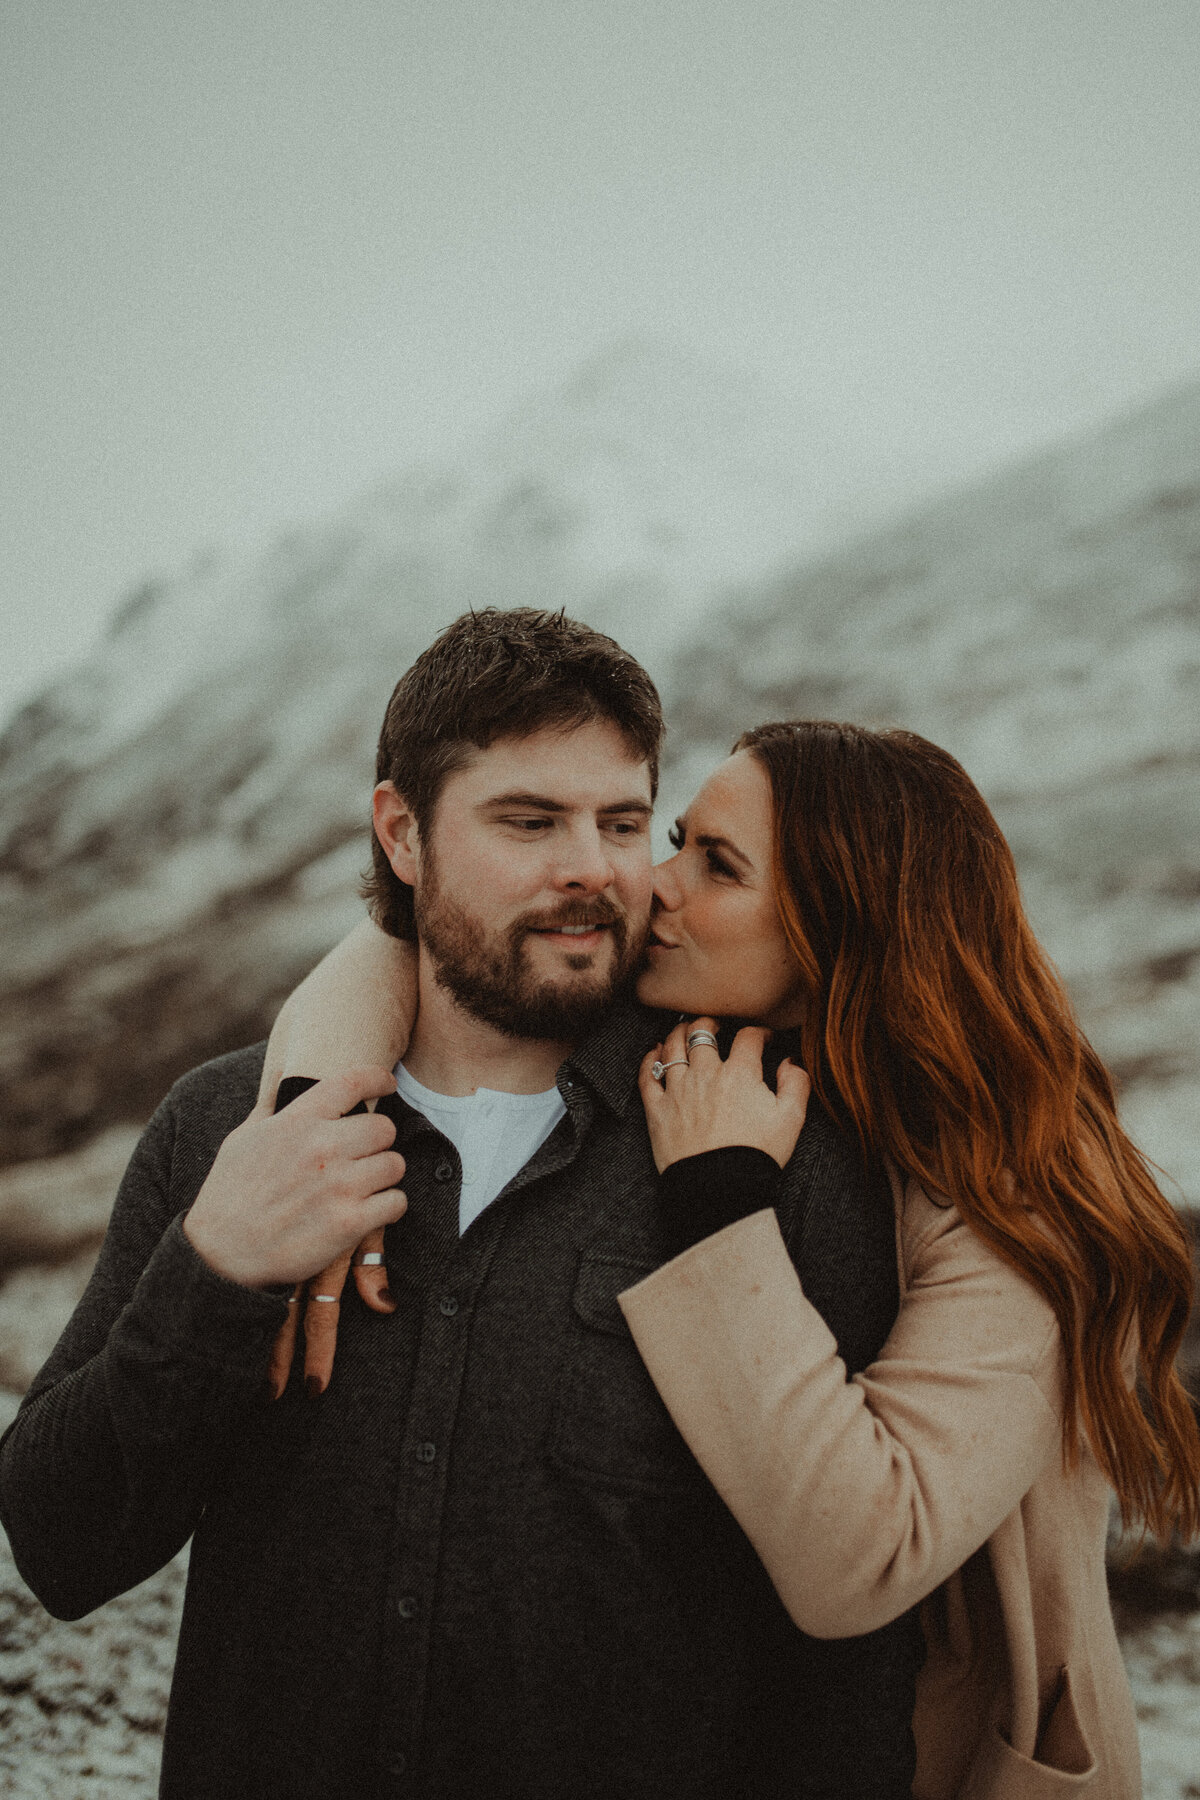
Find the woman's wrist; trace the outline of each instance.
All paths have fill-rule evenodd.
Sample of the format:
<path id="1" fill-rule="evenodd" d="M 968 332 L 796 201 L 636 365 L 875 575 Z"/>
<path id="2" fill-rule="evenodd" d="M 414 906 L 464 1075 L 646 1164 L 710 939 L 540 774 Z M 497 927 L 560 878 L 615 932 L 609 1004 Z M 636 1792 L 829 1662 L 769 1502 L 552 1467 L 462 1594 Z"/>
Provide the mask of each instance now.
<path id="1" fill-rule="evenodd" d="M 776 1204 L 783 1173 L 774 1158 L 762 1149 L 738 1144 L 709 1150 L 672 1162 L 660 1175 L 658 1193 L 659 1216 L 667 1242 L 669 1255 L 674 1256 L 737 1220 Z"/>

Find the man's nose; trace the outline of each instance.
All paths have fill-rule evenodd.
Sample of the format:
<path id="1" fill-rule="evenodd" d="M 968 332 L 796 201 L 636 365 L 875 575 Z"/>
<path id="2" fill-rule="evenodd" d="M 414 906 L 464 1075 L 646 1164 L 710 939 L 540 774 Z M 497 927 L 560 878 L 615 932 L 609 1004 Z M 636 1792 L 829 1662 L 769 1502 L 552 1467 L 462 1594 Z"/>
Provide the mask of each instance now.
<path id="1" fill-rule="evenodd" d="M 614 877 L 613 862 L 607 845 L 599 833 L 573 833 L 565 855 L 561 858 L 557 873 L 557 884 L 560 888 L 581 890 L 590 893 L 601 892 L 613 883 Z"/>

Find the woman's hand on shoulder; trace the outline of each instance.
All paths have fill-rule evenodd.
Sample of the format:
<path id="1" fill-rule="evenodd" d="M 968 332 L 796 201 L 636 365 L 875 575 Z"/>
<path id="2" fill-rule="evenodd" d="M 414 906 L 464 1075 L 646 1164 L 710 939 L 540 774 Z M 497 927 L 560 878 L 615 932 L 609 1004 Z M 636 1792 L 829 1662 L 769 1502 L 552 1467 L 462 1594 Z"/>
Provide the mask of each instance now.
<path id="1" fill-rule="evenodd" d="M 745 1027 L 737 1033 L 727 1059 L 710 1043 L 687 1041 L 700 1031 L 715 1035 L 716 1021 L 703 1017 L 680 1024 L 644 1058 L 638 1079 L 656 1164 L 660 1172 L 678 1160 L 710 1150 L 741 1144 L 766 1151 L 783 1168 L 793 1152 L 804 1123 L 811 1086 L 808 1075 L 788 1058 L 780 1064 L 773 1093 L 761 1074 L 763 1050 L 771 1032 L 761 1027 Z M 651 1072 L 657 1062 L 665 1071 L 661 1081 Z"/>

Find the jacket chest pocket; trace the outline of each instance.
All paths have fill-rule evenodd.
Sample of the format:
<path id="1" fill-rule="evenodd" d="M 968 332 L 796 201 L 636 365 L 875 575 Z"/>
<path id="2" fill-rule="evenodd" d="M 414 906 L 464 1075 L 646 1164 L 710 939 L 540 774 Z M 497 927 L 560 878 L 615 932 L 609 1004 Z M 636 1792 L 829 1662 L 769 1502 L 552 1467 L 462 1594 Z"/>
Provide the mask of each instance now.
<path id="1" fill-rule="evenodd" d="M 617 1295 L 652 1271 L 654 1265 L 602 1254 L 586 1253 L 580 1259 L 571 1298 L 571 1322 L 551 1427 L 550 1452 L 552 1462 L 566 1472 L 628 1492 L 658 1493 L 703 1485 L 703 1478 L 642 1363 L 617 1303 Z"/>

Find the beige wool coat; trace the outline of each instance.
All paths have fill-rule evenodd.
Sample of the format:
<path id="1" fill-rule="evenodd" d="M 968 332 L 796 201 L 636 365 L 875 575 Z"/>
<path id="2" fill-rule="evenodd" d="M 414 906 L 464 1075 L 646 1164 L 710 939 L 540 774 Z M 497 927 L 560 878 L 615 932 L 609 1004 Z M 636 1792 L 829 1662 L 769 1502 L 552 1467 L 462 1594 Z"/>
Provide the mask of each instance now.
<path id="1" fill-rule="evenodd" d="M 896 1324 L 876 1363 L 848 1382 L 829 1329 L 805 1297 L 771 1211 L 761 1211 L 702 1241 L 619 1297 L 641 1355 L 686 1441 L 751 1540 L 797 1625 L 818 1637 L 867 1633 L 920 1601 L 929 1652 L 918 1689 L 916 1800 L 1044 1800 L 1077 1793 L 1091 1800 L 1136 1800 L 1141 1791 L 1135 1715 L 1109 1608 L 1104 1557 L 1110 1488 L 1086 1449 L 1074 1471 L 1064 1471 L 1061 1434 L 1062 1363 L 1057 1325 L 1048 1303 L 947 1206 L 894 1177 L 902 1303 Z"/>

